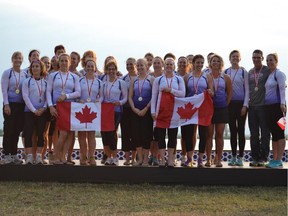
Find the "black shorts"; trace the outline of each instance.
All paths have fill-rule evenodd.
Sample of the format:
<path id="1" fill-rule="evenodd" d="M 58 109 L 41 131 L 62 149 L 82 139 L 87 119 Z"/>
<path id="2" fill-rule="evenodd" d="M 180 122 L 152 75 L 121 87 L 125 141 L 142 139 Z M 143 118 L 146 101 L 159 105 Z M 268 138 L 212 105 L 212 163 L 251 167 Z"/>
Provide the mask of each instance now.
<path id="1" fill-rule="evenodd" d="M 267 105 L 265 106 L 267 115 L 267 124 L 269 128 L 269 130 L 272 135 L 272 141 L 277 141 L 285 138 L 284 130 L 281 129 L 277 123 L 279 119 L 283 117 L 283 114 L 280 107 L 280 104 L 270 104 L 272 105 Z"/>
<path id="2" fill-rule="evenodd" d="M 214 108 L 214 112 L 211 122 L 213 124 L 223 123 L 227 123 L 229 122 L 229 118 L 228 107 L 223 107 L 225 108 Z"/>

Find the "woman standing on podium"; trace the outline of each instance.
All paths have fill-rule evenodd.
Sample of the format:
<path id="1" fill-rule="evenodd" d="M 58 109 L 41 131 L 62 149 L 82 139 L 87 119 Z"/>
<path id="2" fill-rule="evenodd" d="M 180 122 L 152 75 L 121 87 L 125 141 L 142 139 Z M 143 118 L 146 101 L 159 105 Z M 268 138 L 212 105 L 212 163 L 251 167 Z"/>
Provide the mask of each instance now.
<path id="1" fill-rule="evenodd" d="M 157 116 L 156 110 L 156 106 L 159 107 L 162 94 L 162 92 L 170 93 L 175 97 L 185 97 L 185 86 L 183 78 L 174 74 L 175 66 L 175 61 L 171 58 L 167 58 L 164 63 L 164 75 L 156 78 L 153 84 L 152 92 L 151 107 L 151 114 L 154 121 L 156 120 Z M 174 167 L 174 152 L 177 143 L 177 139 L 178 127 L 174 128 L 158 128 L 159 141 L 158 146 L 159 144 L 159 151 L 161 159 L 159 166 L 166 166 L 165 154 L 166 144 L 165 140 L 166 134 L 166 130 L 168 130 L 168 167 Z"/>
<path id="2" fill-rule="evenodd" d="M 34 164 L 34 159 L 32 147 L 32 142 L 33 132 L 37 130 L 37 136 L 35 164 L 43 164 L 43 160 L 41 154 L 44 144 L 44 133 L 48 116 L 46 111 L 47 107 L 46 95 L 47 83 L 45 79 L 47 74 L 46 66 L 42 61 L 38 60 L 33 60 L 29 68 L 29 72 L 31 76 L 24 81 L 22 87 L 22 92 L 23 98 L 26 104 L 24 117 L 25 119 L 24 123 L 25 143 L 25 151 L 27 155 L 25 164 Z"/>
<path id="3" fill-rule="evenodd" d="M 214 54 L 210 59 L 209 63 L 209 67 L 211 70 L 210 74 L 212 78 L 214 90 L 213 102 L 214 108 L 214 113 L 211 121 L 211 125 L 208 126 L 206 149 L 207 157 L 207 161 L 205 165 L 207 167 L 211 167 L 211 163 L 212 141 L 215 129 L 216 154 L 215 159 L 214 159 L 216 167 L 221 167 L 223 166 L 221 162 L 222 158 L 223 149 L 224 143 L 224 132 L 225 124 L 228 123 L 228 106 L 231 100 L 232 94 L 232 85 L 230 77 L 222 72 L 224 67 L 224 62 L 221 56 Z"/>
<path id="4" fill-rule="evenodd" d="M 128 92 L 126 84 L 124 80 L 118 78 L 117 75 L 118 69 L 118 65 L 115 59 L 112 59 L 105 64 L 106 77 L 103 86 L 103 103 L 113 103 L 115 108 L 114 109 L 114 126 L 115 126 L 113 131 L 101 131 L 102 141 L 104 147 L 104 151 L 107 156 L 107 160 L 105 161 L 105 165 L 111 165 L 118 166 L 119 162 L 117 156 L 117 140 L 118 142 L 117 130 L 121 120 L 123 109 L 122 111 L 122 106 L 127 102 L 127 98 Z"/>
<path id="5" fill-rule="evenodd" d="M 207 90 L 209 95 L 212 96 L 214 95 L 213 88 L 212 79 L 211 75 L 205 73 L 201 71 L 204 65 L 204 57 L 201 55 L 195 55 L 192 61 L 193 68 L 193 72 L 186 75 L 184 79 L 186 86 L 186 96 L 191 97 L 195 95 L 200 94 Z M 187 167 L 192 165 L 194 148 L 195 144 L 191 142 L 193 142 L 197 139 L 194 136 L 198 133 L 194 133 L 196 125 L 192 124 L 182 126 L 183 132 L 183 139 L 185 143 L 187 151 L 187 160 L 183 165 Z M 199 125 L 198 128 L 200 141 L 199 139 L 199 149 L 198 162 L 197 167 L 201 168 L 205 166 L 203 166 L 203 156 L 205 152 L 206 142 L 206 132 L 208 127 L 206 126 Z"/>
<path id="6" fill-rule="evenodd" d="M 16 164 L 20 164 L 24 162 L 17 157 L 17 147 L 20 133 L 23 129 L 24 123 L 24 108 L 25 104 L 23 100 L 22 93 L 22 83 L 27 77 L 25 72 L 20 68 L 22 64 L 23 60 L 23 56 L 21 52 L 14 52 L 11 59 L 12 61 L 12 67 L 4 71 L 1 79 L 1 83 L 3 102 L 4 108 L 3 106 L 4 126 L 3 128 L 4 132 L 3 140 L 4 158 L 4 163 L 7 164 L 13 163 Z"/>
<path id="7" fill-rule="evenodd" d="M 48 76 L 47 85 L 47 101 L 50 111 L 51 115 L 57 118 L 58 114 L 56 108 L 56 103 L 59 102 L 69 101 L 73 101 L 81 95 L 81 91 L 79 83 L 79 77 L 73 73 L 69 71 L 69 68 L 71 60 L 69 54 L 64 53 L 59 56 L 59 67 L 60 65 L 59 71 L 52 73 Z M 74 164 L 68 161 L 67 161 L 65 157 L 69 147 L 72 142 L 74 132 L 69 131 L 59 130 L 59 137 L 55 147 L 53 164 Z"/>
<path id="8" fill-rule="evenodd" d="M 93 60 L 87 60 L 84 67 L 86 72 L 84 77 L 79 79 L 81 90 L 80 103 L 101 103 L 103 99 L 102 81 L 97 78 L 96 74 L 96 62 Z M 80 165 L 96 165 L 95 156 L 96 142 L 95 135 L 95 131 L 78 131 L 78 136 L 80 147 Z M 88 156 L 87 154 L 87 146 L 88 147 Z M 87 156 L 89 157 L 87 161 Z"/>
<path id="9" fill-rule="evenodd" d="M 230 53 L 229 58 L 231 65 L 232 66 L 226 69 L 224 73 L 231 77 L 230 78 L 232 83 L 233 92 L 231 101 L 228 108 L 229 110 L 229 121 L 230 137 L 230 141 L 232 152 L 232 158 L 227 165 L 232 166 L 243 166 L 243 160 L 245 145 L 245 125 L 247 114 L 249 99 L 249 90 L 248 77 L 248 73 L 244 67 L 240 67 L 239 63 L 241 59 L 240 53 L 238 50 L 234 50 Z M 237 159 L 237 157 L 237 138 L 238 136 L 239 154 Z"/>
<path id="10" fill-rule="evenodd" d="M 129 101 L 131 108 L 133 112 L 131 117 L 132 119 L 132 142 L 135 143 L 138 157 L 138 161 L 133 165 L 148 166 L 148 159 L 150 144 L 153 138 L 153 120 L 151 116 L 150 109 L 151 104 L 152 88 L 154 77 L 150 76 L 147 72 L 148 68 L 148 63 L 146 59 L 137 59 L 137 66 L 138 76 L 132 80 L 130 85 L 129 92 Z"/>

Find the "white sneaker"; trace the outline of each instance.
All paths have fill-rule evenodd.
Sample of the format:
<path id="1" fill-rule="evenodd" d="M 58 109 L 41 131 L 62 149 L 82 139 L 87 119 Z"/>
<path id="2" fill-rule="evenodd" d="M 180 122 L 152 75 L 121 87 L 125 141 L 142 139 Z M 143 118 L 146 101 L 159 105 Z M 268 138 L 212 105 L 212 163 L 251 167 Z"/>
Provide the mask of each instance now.
<path id="1" fill-rule="evenodd" d="M 105 162 L 105 165 L 111 165 L 112 163 L 112 158 L 107 158 Z"/>
<path id="2" fill-rule="evenodd" d="M 37 153 L 36 156 L 35 164 L 38 165 L 43 165 L 43 161 L 41 155 L 42 154 Z"/>
<path id="3" fill-rule="evenodd" d="M 4 160 L 4 164 L 12 164 L 14 161 L 11 155 L 5 155 L 4 158 L 3 162 Z"/>
<path id="4" fill-rule="evenodd" d="M 113 158 L 111 164 L 111 165 L 118 166 L 119 164 L 118 158 Z"/>
<path id="5" fill-rule="evenodd" d="M 18 164 L 16 165 L 21 164 L 23 163 L 23 160 L 19 159 L 17 155 L 13 155 L 11 156 L 13 159 L 14 164 Z"/>
<path id="6" fill-rule="evenodd" d="M 181 166 L 185 166 L 184 165 L 186 161 L 186 156 L 184 155 L 182 155 L 181 160 Z"/>
<path id="7" fill-rule="evenodd" d="M 32 165 L 33 163 L 33 155 L 32 154 L 28 154 L 26 157 L 26 159 L 25 164 L 28 165 Z"/>

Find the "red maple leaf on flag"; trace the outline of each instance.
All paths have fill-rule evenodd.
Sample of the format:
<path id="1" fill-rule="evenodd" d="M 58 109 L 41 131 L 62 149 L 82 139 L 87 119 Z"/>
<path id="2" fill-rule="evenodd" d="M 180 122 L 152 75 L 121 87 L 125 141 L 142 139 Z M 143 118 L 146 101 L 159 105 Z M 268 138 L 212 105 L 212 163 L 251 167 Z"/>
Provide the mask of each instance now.
<path id="1" fill-rule="evenodd" d="M 86 125 L 86 129 L 87 127 L 87 123 L 92 123 L 92 122 L 96 117 L 97 119 L 97 113 L 96 113 L 92 111 L 91 113 L 91 108 L 88 108 L 87 104 L 84 108 L 82 108 L 83 113 L 79 112 L 75 112 L 75 116 L 80 122 L 81 123 L 85 123 Z"/>
<path id="2" fill-rule="evenodd" d="M 189 102 L 190 103 L 185 104 L 185 105 L 184 109 L 183 107 L 178 107 L 177 113 L 178 113 L 181 119 L 191 119 L 194 114 L 198 109 L 199 108 L 192 108 L 195 106 Z"/>

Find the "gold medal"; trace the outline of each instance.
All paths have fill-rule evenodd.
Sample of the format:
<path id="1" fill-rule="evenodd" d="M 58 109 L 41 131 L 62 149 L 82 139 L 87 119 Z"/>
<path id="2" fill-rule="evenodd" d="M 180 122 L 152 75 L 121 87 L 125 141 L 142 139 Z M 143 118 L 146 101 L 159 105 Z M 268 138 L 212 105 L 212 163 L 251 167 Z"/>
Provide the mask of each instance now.
<path id="1" fill-rule="evenodd" d="M 257 86 L 253 89 L 256 91 L 258 91 L 258 87 Z"/>
<path id="2" fill-rule="evenodd" d="M 144 99 L 141 97 L 142 96 L 138 97 L 138 101 L 142 101 Z"/>
<path id="3" fill-rule="evenodd" d="M 87 102 L 91 102 L 91 98 L 87 98 L 86 100 Z"/>
<path id="4" fill-rule="evenodd" d="M 61 94 L 64 95 L 65 95 L 65 91 L 62 91 Z"/>
<path id="5" fill-rule="evenodd" d="M 19 94 L 20 92 L 21 91 L 17 88 L 15 91 L 16 94 Z"/>

